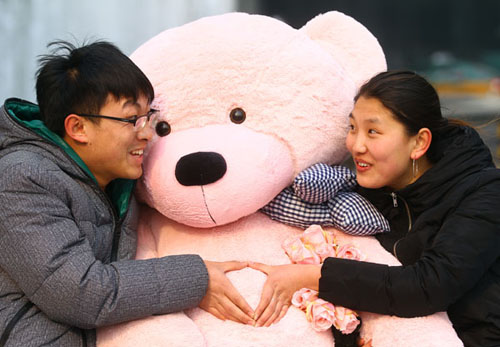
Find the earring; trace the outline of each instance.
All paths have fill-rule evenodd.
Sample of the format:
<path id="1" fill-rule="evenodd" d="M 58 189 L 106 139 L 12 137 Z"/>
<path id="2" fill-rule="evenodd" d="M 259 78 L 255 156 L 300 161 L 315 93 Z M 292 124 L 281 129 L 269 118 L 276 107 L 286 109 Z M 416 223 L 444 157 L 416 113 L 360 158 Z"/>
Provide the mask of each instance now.
<path id="1" fill-rule="evenodd" d="M 418 173 L 418 162 L 413 157 L 412 162 L 412 170 L 413 178 L 417 178 L 416 177 Z"/>

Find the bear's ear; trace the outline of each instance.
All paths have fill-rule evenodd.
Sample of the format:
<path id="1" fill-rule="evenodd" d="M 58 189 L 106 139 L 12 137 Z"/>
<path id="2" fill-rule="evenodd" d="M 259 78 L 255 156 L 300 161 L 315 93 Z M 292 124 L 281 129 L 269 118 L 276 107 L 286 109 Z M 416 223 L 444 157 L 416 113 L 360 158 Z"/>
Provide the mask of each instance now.
<path id="1" fill-rule="evenodd" d="M 311 20 L 304 26 L 300 30 L 316 42 L 336 59 L 344 68 L 351 77 L 358 88 L 371 77 L 379 72 L 385 71 L 387 67 L 384 53 L 378 41 L 368 30 L 368 29 L 354 19 L 340 12 L 334 11 L 321 14 Z"/>

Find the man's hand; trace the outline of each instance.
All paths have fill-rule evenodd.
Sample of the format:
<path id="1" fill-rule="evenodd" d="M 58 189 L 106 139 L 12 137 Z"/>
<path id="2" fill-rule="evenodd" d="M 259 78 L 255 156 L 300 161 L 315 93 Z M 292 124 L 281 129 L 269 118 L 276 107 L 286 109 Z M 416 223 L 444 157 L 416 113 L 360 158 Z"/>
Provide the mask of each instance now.
<path id="1" fill-rule="evenodd" d="M 256 327 L 265 326 L 267 327 L 274 323 L 276 323 L 284 317 L 290 305 L 293 294 L 298 290 L 302 288 L 318 289 L 318 284 L 321 273 L 321 265 L 305 265 L 293 264 L 274 266 L 258 263 L 249 263 L 249 267 L 267 274 L 268 277 L 265 283 L 260 301 L 255 311 Z"/>
<path id="2" fill-rule="evenodd" d="M 212 314 L 222 320 L 228 319 L 245 324 L 254 325 L 253 317 L 254 313 L 252 309 L 244 299 L 238 292 L 226 276 L 225 273 L 230 271 L 241 270 L 249 265 L 245 262 L 230 261 L 226 262 L 214 262 L 204 260 L 205 264 L 207 268 L 209 277 L 209 282 L 207 292 L 205 296 L 200 303 L 199 307 Z"/>

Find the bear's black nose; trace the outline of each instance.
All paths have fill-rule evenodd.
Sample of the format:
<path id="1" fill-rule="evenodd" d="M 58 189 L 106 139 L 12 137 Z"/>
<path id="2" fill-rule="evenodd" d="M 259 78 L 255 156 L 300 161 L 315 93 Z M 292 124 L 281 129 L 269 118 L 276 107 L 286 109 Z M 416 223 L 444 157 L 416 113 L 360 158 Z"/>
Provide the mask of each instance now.
<path id="1" fill-rule="evenodd" d="M 215 182 L 225 175 L 227 168 L 226 162 L 220 154 L 213 152 L 197 152 L 186 155 L 180 158 L 176 166 L 175 173 L 177 179 L 179 183 L 185 186 L 206 185 Z"/>

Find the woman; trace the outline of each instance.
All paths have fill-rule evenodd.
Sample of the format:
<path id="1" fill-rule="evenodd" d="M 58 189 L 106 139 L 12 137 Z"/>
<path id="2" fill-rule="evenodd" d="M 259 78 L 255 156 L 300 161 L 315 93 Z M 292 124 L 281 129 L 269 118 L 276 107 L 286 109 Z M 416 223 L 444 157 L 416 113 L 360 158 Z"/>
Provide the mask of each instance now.
<path id="1" fill-rule="evenodd" d="M 423 316 L 446 310 L 457 333 L 466 346 L 500 346 L 500 170 L 495 168 L 489 151 L 475 131 L 461 122 L 443 119 L 437 93 L 426 80 L 411 71 L 382 72 L 363 85 L 355 99 L 355 105 L 350 118 L 350 127 L 346 143 L 355 163 L 360 193 L 370 200 L 391 223 L 391 232 L 377 235 L 378 241 L 404 265 L 392 267 L 384 265 L 329 257 L 320 268 L 314 265 L 294 265 L 272 266 L 257 263 L 250 266 L 269 274 L 261 300 L 256 310 L 257 325 L 268 325 L 280 319 L 286 311 L 293 293 L 304 286 L 318 291 L 321 298 L 352 309 L 406 317 Z"/>

